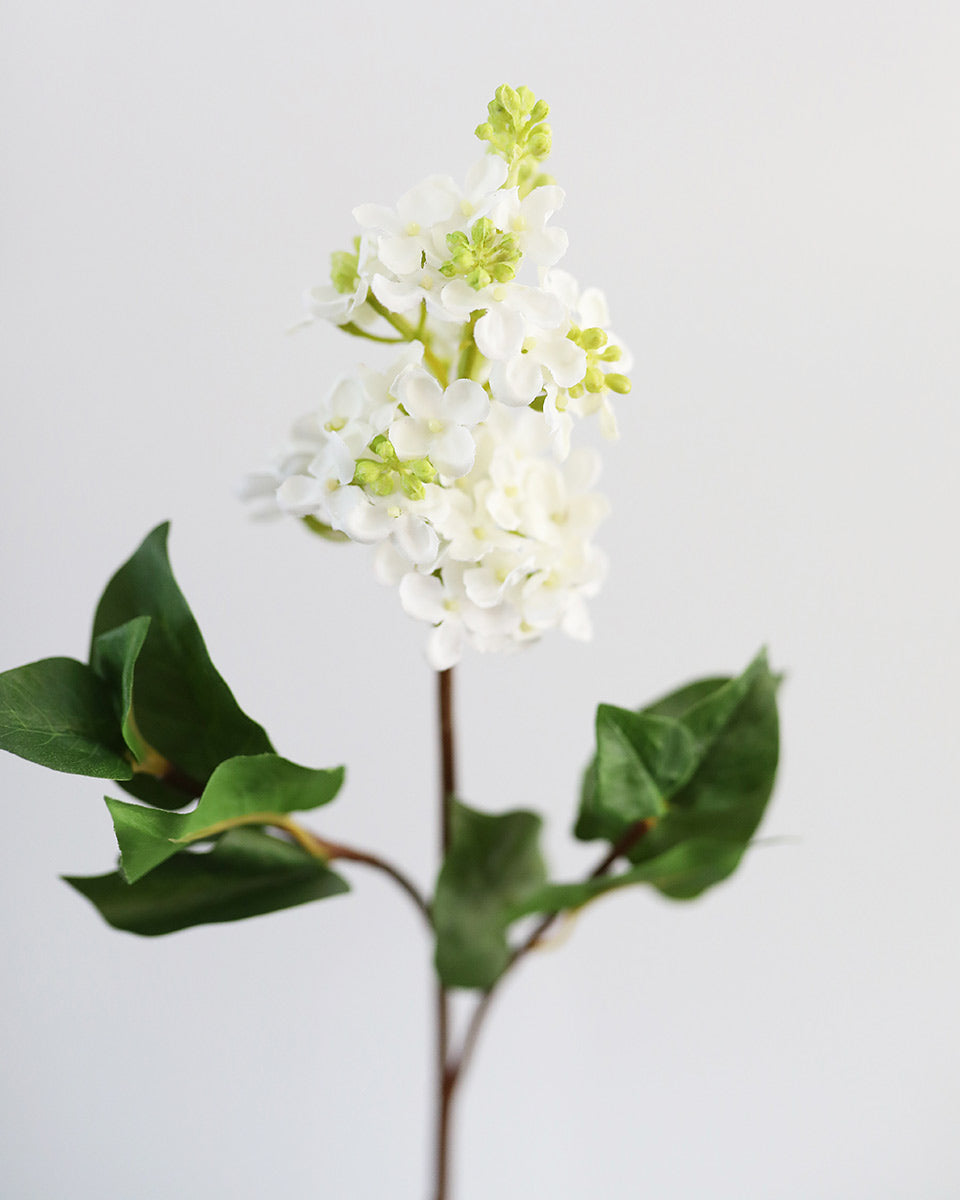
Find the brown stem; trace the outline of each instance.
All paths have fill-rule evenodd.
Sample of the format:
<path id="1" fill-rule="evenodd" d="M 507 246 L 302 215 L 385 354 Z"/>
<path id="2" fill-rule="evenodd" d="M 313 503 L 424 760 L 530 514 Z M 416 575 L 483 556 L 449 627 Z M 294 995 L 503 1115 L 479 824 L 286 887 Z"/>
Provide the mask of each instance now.
<path id="1" fill-rule="evenodd" d="M 453 670 L 449 669 L 438 673 L 438 706 L 441 752 L 441 852 L 445 855 L 450 843 L 450 814 L 452 802 L 457 792 L 454 724 L 453 713 Z"/>
<path id="2" fill-rule="evenodd" d="M 512 953 L 504 970 L 495 982 L 484 994 L 474 1011 L 466 1031 L 458 1060 L 451 1066 L 454 1087 L 459 1083 L 473 1056 L 479 1035 L 494 997 L 508 974 L 523 957 L 537 946 L 559 916 L 559 911 L 545 915 L 528 936 Z M 654 825 L 656 819 L 648 818 L 636 822 L 629 827 L 587 877 L 589 881 L 606 875 L 618 858 L 627 854 L 646 834 Z"/>
<path id="3" fill-rule="evenodd" d="M 385 874 L 400 886 L 416 906 L 426 921 L 432 933 L 432 920 L 428 903 L 410 879 L 391 863 L 376 855 L 311 835 L 322 855 L 329 860 L 339 859 L 369 866 Z"/>
<path id="4" fill-rule="evenodd" d="M 449 1064 L 449 999 L 447 989 L 438 978 L 436 985 L 436 1127 L 434 1200 L 449 1200 L 450 1142 L 453 1094 L 456 1082 L 456 1070 Z M 438 707 L 440 754 L 440 838 L 441 862 L 450 845 L 452 803 L 456 794 L 456 769 L 453 709 L 452 668 L 438 673 Z"/>

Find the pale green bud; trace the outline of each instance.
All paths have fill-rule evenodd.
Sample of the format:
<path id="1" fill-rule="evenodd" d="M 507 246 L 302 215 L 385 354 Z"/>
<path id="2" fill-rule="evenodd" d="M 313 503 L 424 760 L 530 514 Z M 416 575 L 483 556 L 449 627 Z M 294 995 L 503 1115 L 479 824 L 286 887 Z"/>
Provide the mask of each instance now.
<path id="1" fill-rule="evenodd" d="M 592 327 L 584 330 L 579 339 L 579 343 L 581 347 L 588 351 L 598 350 L 606 345 L 608 339 L 606 334 L 600 327 Z"/>
<path id="2" fill-rule="evenodd" d="M 631 390 L 632 385 L 629 378 L 621 374 L 608 374 L 606 377 L 606 384 L 609 389 L 620 394 L 628 394 Z"/>
<path id="3" fill-rule="evenodd" d="M 353 483 L 362 487 L 374 485 L 384 474 L 384 465 L 368 459 L 361 459 L 356 462 L 353 479 Z"/>
<path id="4" fill-rule="evenodd" d="M 412 474 L 403 473 L 400 478 L 400 486 L 405 495 L 410 499 L 415 501 L 423 499 L 425 492 L 424 484 Z"/>
<path id="5" fill-rule="evenodd" d="M 504 158 L 510 169 L 505 186 L 518 186 L 522 197 L 535 187 L 553 181 L 540 170 L 540 163 L 550 152 L 552 139 L 550 127 L 543 123 L 550 110 L 545 102 L 537 100 L 531 90 L 523 85 L 516 90 L 505 84 L 497 89 L 495 99 L 488 104 L 488 120 L 477 127 L 476 137 L 488 142 L 491 150 Z"/>
<path id="6" fill-rule="evenodd" d="M 528 155 L 536 159 L 545 159 L 549 154 L 552 147 L 552 137 L 549 127 L 543 127 L 527 141 L 526 151 Z"/>
<path id="7" fill-rule="evenodd" d="M 591 393 L 597 393 L 603 391 L 606 377 L 601 369 L 595 366 L 588 367 L 583 381 L 587 391 Z"/>
<path id="8" fill-rule="evenodd" d="M 421 459 L 409 460 L 403 464 L 405 471 L 411 473 L 415 478 L 424 482 L 433 482 L 437 476 L 437 470 L 430 460 L 426 457 Z"/>
<path id="9" fill-rule="evenodd" d="M 398 463 L 398 457 L 394 448 L 386 435 L 380 434 L 373 439 L 370 444 L 370 449 L 375 453 L 379 455 L 388 463 L 392 465 Z"/>
<path id="10" fill-rule="evenodd" d="M 528 87 L 522 85 L 517 89 L 517 93 L 523 112 L 529 114 L 533 108 L 536 102 L 534 94 Z"/>
<path id="11" fill-rule="evenodd" d="M 331 254 L 331 268 L 330 277 L 334 287 L 340 294 L 351 294 L 356 291 L 359 281 L 359 250 L 360 240 L 358 236 L 354 241 L 354 252 L 336 251 Z"/>
<path id="12" fill-rule="evenodd" d="M 370 490 L 376 495 L 380 497 L 384 497 L 391 494 L 395 491 L 396 487 L 395 481 L 390 473 L 386 472 L 370 484 Z"/>
<path id="13" fill-rule="evenodd" d="M 523 115 L 520 97 L 515 89 L 505 83 L 496 90 L 496 97 L 502 107 L 516 123 Z"/>
<path id="14" fill-rule="evenodd" d="M 438 268 L 446 278 L 462 276 L 470 287 L 477 291 L 487 286 L 495 279 L 499 282 L 507 282 L 515 277 L 516 267 L 521 257 L 521 251 L 514 235 L 498 229 L 489 218 L 484 217 L 475 222 L 470 231 L 469 239 L 462 230 L 447 234 L 447 246 L 452 256 Z"/>

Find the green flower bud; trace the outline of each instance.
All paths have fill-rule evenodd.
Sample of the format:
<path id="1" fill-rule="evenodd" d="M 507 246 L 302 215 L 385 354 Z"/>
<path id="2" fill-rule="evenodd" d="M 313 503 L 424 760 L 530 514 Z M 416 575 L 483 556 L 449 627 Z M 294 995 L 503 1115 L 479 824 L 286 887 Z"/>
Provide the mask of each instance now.
<path id="1" fill-rule="evenodd" d="M 360 240 L 358 236 L 354 241 L 354 252 L 336 251 L 331 254 L 331 268 L 330 277 L 334 287 L 340 294 L 351 294 L 356 291 L 359 281 L 359 252 Z"/>
<path id="2" fill-rule="evenodd" d="M 371 486 L 381 479 L 384 472 L 384 465 L 369 459 L 361 459 L 356 462 L 353 479 L 353 483 L 362 487 Z"/>
<path id="3" fill-rule="evenodd" d="M 370 444 L 370 449 L 375 453 L 381 456 L 386 462 L 392 465 L 398 463 L 398 457 L 394 448 L 386 435 L 380 434 L 373 439 Z"/>
<path id="4" fill-rule="evenodd" d="M 400 486 L 405 495 L 410 499 L 415 501 L 423 499 L 425 492 L 424 484 L 412 474 L 403 473 L 400 477 Z"/>
<path id="5" fill-rule="evenodd" d="M 404 469 L 411 473 L 415 478 L 424 482 L 433 482 L 437 476 L 437 470 L 428 458 L 420 458 L 422 459 L 410 460 L 403 464 Z"/>
<path id="6" fill-rule="evenodd" d="M 552 180 L 540 171 L 540 163 L 551 152 L 551 128 L 544 123 L 550 107 L 544 102 L 536 99 L 530 88 L 523 86 L 516 89 L 502 84 L 496 91 L 495 99 L 488 104 L 488 120 L 477 127 L 475 136 L 489 143 L 490 149 L 505 159 L 510 169 L 505 186 L 518 186 L 522 197 L 534 188 Z"/>
<path id="7" fill-rule="evenodd" d="M 600 327 L 592 327 L 584 330 L 579 339 L 579 343 L 585 350 L 590 351 L 597 350 L 605 346 L 608 340 L 607 335 Z"/>
<path id="8" fill-rule="evenodd" d="M 606 377 L 601 369 L 595 366 L 588 367 L 583 381 L 587 391 L 591 393 L 598 393 L 604 390 Z"/>
<path id="9" fill-rule="evenodd" d="M 380 497 L 385 497 L 393 493 L 396 489 L 396 484 L 391 473 L 385 472 L 378 478 L 371 482 L 369 486 L 371 491 L 376 495 Z"/>
<path id="10" fill-rule="evenodd" d="M 606 384 L 609 389 L 620 394 L 628 394 L 631 390 L 632 385 L 629 378 L 621 374 L 608 374 L 606 377 Z"/>
<path id="11" fill-rule="evenodd" d="M 462 276 L 470 287 L 477 291 L 487 286 L 495 279 L 500 282 L 505 282 L 515 277 L 516 267 L 521 257 L 521 252 L 515 236 L 498 229 L 489 218 L 484 217 L 475 222 L 470 231 L 469 239 L 463 231 L 457 231 L 447 235 L 447 244 L 451 257 L 438 268 L 446 278 Z"/>

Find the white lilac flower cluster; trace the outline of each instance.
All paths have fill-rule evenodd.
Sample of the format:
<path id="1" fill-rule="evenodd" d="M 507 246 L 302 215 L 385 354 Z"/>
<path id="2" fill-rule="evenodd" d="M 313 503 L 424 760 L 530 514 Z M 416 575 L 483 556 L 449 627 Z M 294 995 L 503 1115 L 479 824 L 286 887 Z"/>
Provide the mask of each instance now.
<path id="1" fill-rule="evenodd" d="M 361 367 L 337 381 L 320 408 L 297 421 L 288 444 L 270 467 L 248 478 L 245 494 L 271 510 L 294 515 L 326 537 L 377 545 L 376 568 L 381 580 L 397 585 L 404 610 L 434 627 L 427 648 L 431 666 L 442 671 L 458 661 L 466 642 L 483 651 L 511 650 L 556 627 L 581 640 L 591 636 L 586 599 L 596 593 L 605 573 L 605 558 L 590 540 L 607 511 L 606 499 L 592 491 L 600 470 L 595 450 L 569 448 L 574 419 L 596 414 L 606 437 L 617 435 L 612 397 L 629 391 L 627 352 L 611 331 L 604 295 L 594 288 L 584 289 L 556 266 L 567 249 L 567 233 L 551 223 L 564 194 L 541 169 L 551 146 L 547 106 L 527 89 L 502 86 L 489 106 L 489 118 L 476 132 L 490 147 L 461 187 L 446 176 L 432 176 L 401 197 L 395 208 L 367 204 L 353 210 L 360 232 L 351 251 L 333 254 L 330 282 L 307 292 L 307 321 L 323 319 L 360 338 L 397 345 L 395 361 L 384 371 Z"/>

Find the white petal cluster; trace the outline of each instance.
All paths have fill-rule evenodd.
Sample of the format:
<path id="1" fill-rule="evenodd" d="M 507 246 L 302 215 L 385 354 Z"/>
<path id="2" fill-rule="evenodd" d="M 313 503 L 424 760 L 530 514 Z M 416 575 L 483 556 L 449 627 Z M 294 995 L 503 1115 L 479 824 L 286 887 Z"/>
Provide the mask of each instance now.
<path id="1" fill-rule="evenodd" d="M 567 248 L 567 234 L 551 222 L 563 202 L 563 191 L 538 172 L 549 143 L 545 106 L 524 89 L 501 88 L 490 108 L 491 122 L 477 130 L 494 151 L 473 168 L 462 186 L 447 176 L 432 176 L 403 195 L 394 207 L 368 204 L 353 210 L 359 230 L 352 253 L 334 254 L 330 282 L 307 292 L 307 321 L 322 319 L 372 341 L 404 343 L 386 371 L 361 367 L 336 381 L 319 408 L 296 422 L 288 443 L 268 468 L 248 477 L 244 492 L 261 510 L 292 514 L 327 536 L 375 545 L 378 577 L 397 586 L 406 613 L 433 626 L 426 649 L 432 666 L 441 671 L 458 661 L 466 643 L 482 651 L 512 651 L 555 627 L 584 640 L 591 632 L 586 602 L 602 584 L 606 560 L 591 540 L 608 507 L 594 490 L 600 463 L 595 450 L 570 448 L 574 419 L 597 414 L 604 434 L 616 435 L 613 396 L 629 390 L 627 353 L 611 332 L 606 304 L 598 289 L 583 289 L 557 265 Z"/>

